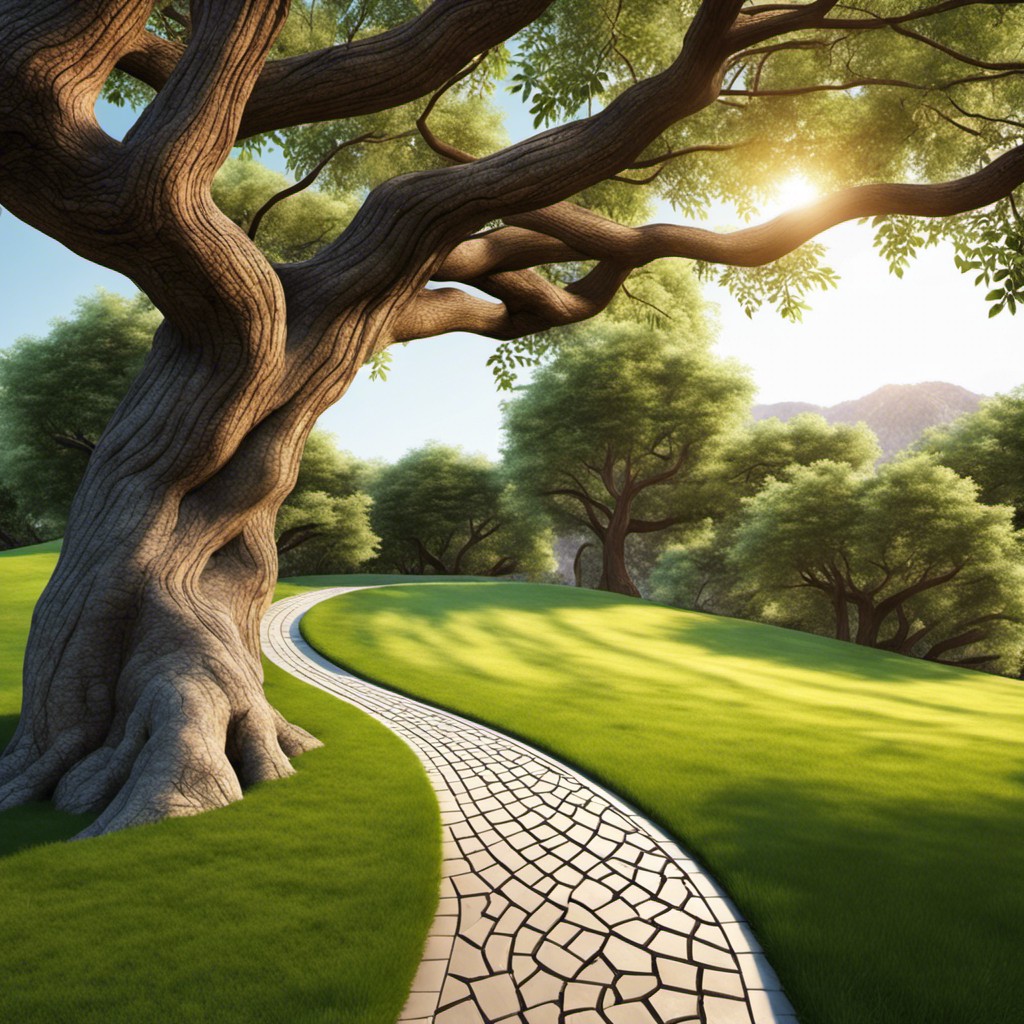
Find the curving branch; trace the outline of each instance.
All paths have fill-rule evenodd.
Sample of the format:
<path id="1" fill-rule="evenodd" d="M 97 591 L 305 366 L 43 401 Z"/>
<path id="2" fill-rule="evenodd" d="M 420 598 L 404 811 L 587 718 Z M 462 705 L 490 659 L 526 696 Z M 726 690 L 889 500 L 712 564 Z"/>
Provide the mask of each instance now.
<path id="1" fill-rule="evenodd" d="M 474 279 L 468 283 L 500 301 L 495 302 L 474 296 L 458 288 L 425 289 L 406 308 L 395 328 L 395 341 L 404 341 L 440 335 L 457 329 L 468 331 L 499 340 L 510 340 L 558 326 L 563 326 L 591 318 L 606 307 L 632 269 L 615 261 L 602 261 L 584 277 L 565 288 L 560 288 L 531 270 L 508 271 Z"/>
<path id="2" fill-rule="evenodd" d="M 428 118 L 441 98 L 456 84 L 470 75 L 478 69 L 488 55 L 488 50 L 479 55 L 457 74 L 450 79 L 432 95 L 416 123 L 416 128 L 429 147 L 437 154 L 455 163 L 469 163 L 477 158 L 439 139 L 429 127 Z"/>
<path id="3" fill-rule="evenodd" d="M 1017 72 L 1024 71 L 1024 63 L 1018 62 L 997 62 L 983 61 L 972 57 L 962 51 L 946 45 L 921 33 L 898 24 L 890 25 L 893 31 L 902 36 L 921 43 L 938 51 L 958 62 L 984 70 Z"/>
<path id="4" fill-rule="evenodd" d="M 477 55 L 501 43 L 540 16 L 553 0 L 436 0 L 423 13 L 392 30 L 308 54 L 266 62 L 250 97 L 239 130 L 240 138 L 314 122 L 347 118 L 378 112 L 419 99 L 437 90 Z M 166 87 L 182 55 L 181 46 L 148 34 L 120 59 L 118 67 L 161 93 Z"/>
<path id="5" fill-rule="evenodd" d="M 944 92 L 957 86 L 993 81 L 1018 75 L 1024 70 L 1024 64 L 1013 69 L 987 74 L 971 75 L 931 85 L 900 79 L 874 78 L 853 78 L 843 82 L 817 84 L 784 88 L 728 88 L 721 90 L 720 96 L 755 98 L 800 96 L 826 92 L 841 92 L 874 87 L 889 87 L 922 92 Z"/>
<path id="6" fill-rule="evenodd" d="M 658 258 L 678 257 L 739 266 L 759 266 L 779 259 L 826 229 L 848 220 L 885 215 L 907 215 L 927 218 L 950 216 L 986 206 L 1005 197 L 1024 182 L 1024 144 L 1007 152 L 976 173 L 948 182 L 929 184 L 872 184 L 847 188 L 759 225 L 724 234 L 700 228 L 661 224 L 629 228 L 571 203 L 561 203 L 543 210 L 508 218 L 511 224 L 546 235 L 563 244 L 563 251 L 575 251 L 591 259 L 616 259 L 635 268 Z"/>

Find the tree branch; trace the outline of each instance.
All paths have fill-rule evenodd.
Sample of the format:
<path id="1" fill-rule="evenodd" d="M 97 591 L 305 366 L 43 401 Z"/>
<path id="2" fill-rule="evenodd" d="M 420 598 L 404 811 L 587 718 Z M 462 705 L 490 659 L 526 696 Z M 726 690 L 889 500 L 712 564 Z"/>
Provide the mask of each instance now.
<path id="1" fill-rule="evenodd" d="M 588 319 L 605 308 L 629 273 L 629 269 L 603 260 L 585 277 L 562 289 L 530 270 L 505 272 L 471 280 L 467 283 L 497 298 L 500 302 L 490 302 L 454 288 L 425 289 L 405 309 L 395 326 L 395 340 L 401 341 L 434 336 L 458 329 L 501 340 L 507 340 Z"/>
<path id="2" fill-rule="evenodd" d="M 410 102 L 435 91 L 477 55 L 501 43 L 540 16 L 553 0 L 436 0 L 423 13 L 392 30 L 308 54 L 267 62 L 253 90 L 239 128 L 240 138 L 314 122 L 349 118 L 381 111 Z M 140 42 L 119 64 L 120 68 L 160 92 L 164 89 L 182 52 L 180 47 L 152 37 Z"/>
<path id="3" fill-rule="evenodd" d="M 284 531 L 276 541 L 276 548 L 279 556 L 319 536 L 325 525 L 321 523 L 308 523 L 292 527 Z"/>
<path id="4" fill-rule="evenodd" d="M 370 132 L 340 142 L 327 153 L 304 178 L 270 197 L 255 213 L 247 231 L 249 238 L 255 240 L 260 224 L 268 212 L 280 202 L 304 190 L 313 184 L 321 172 L 336 155 L 345 149 L 363 142 L 374 144 L 384 143 L 413 135 L 414 131 L 410 130 L 387 136 L 380 136 Z"/>

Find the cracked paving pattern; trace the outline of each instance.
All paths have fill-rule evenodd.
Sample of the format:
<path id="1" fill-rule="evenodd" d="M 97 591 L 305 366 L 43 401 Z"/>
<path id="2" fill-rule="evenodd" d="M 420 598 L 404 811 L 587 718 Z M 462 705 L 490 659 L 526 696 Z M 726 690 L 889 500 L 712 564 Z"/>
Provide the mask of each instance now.
<path id="1" fill-rule="evenodd" d="M 311 605 L 355 588 L 331 588 L 280 601 L 266 614 L 261 633 L 266 656 L 289 672 L 359 707 L 397 733 L 421 759 L 439 799 L 443 829 L 443 867 L 439 908 L 400 1024 L 682 1024 L 796 1024 L 797 1018 L 751 932 L 723 892 L 676 843 L 616 797 L 543 753 L 497 732 L 355 678 L 318 655 L 300 636 L 298 621 Z"/>

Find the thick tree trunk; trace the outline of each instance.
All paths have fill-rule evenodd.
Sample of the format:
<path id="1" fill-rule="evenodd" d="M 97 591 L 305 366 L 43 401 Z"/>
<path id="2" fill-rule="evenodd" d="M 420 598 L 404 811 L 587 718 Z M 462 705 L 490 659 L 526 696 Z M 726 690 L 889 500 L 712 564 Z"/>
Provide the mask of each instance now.
<path id="1" fill-rule="evenodd" d="M 303 443 L 326 395 L 322 389 L 259 416 L 260 375 L 191 357 L 166 325 L 159 334 L 149 362 L 97 447 L 73 506 L 60 563 L 35 610 L 25 662 L 23 708 L 17 731 L 0 760 L 0 809 L 50 797 L 61 810 L 99 814 L 86 836 L 173 816 L 193 814 L 240 799 L 245 786 L 293 773 L 289 758 L 320 744 L 310 734 L 286 721 L 267 701 L 263 691 L 258 624 L 270 601 L 278 567 L 273 528 L 278 507 L 294 484 Z M 332 390 L 343 390 L 355 366 L 336 376 Z"/>
<path id="2" fill-rule="evenodd" d="M 583 572 L 583 567 L 582 560 L 584 551 L 594 545 L 590 542 L 584 542 L 578 548 L 573 561 L 573 570 L 574 584 L 577 588 L 582 586 Z"/>
<path id="3" fill-rule="evenodd" d="M 832 600 L 836 627 L 835 632 L 836 639 L 843 641 L 851 640 L 849 605 L 841 589 L 837 588 L 837 592 L 833 596 Z"/>
<path id="4" fill-rule="evenodd" d="M 625 545 L 629 515 L 629 509 L 621 510 L 616 506 L 614 517 L 602 537 L 602 568 L 598 589 L 635 597 L 641 596 L 629 573 L 626 562 Z"/>

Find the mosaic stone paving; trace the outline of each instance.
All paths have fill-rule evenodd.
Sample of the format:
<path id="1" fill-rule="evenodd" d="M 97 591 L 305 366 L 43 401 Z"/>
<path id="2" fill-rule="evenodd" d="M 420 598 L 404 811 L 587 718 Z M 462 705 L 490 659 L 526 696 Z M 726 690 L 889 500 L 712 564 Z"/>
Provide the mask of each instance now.
<path id="1" fill-rule="evenodd" d="M 262 636 L 265 655 L 292 674 L 353 704 L 394 730 L 420 757 L 439 798 L 443 828 L 443 878 L 438 911 L 400 1024 L 682 1024 L 797 1024 L 796 1016 L 750 930 L 721 890 L 675 843 L 616 797 L 544 754 L 492 730 L 357 679 L 324 659 L 302 640 L 297 622 L 309 606 L 353 588 L 332 588 L 277 602 L 264 618 Z"/>

